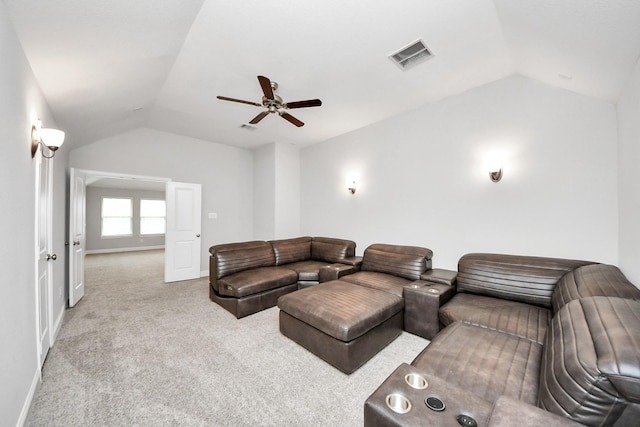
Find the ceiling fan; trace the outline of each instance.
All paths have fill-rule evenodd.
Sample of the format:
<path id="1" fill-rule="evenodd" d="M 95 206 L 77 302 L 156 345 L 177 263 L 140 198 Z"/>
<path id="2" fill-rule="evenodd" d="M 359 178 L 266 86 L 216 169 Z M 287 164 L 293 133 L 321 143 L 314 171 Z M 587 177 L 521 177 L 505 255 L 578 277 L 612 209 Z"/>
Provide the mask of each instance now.
<path id="1" fill-rule="evenodd" d="M 252 105 L 260 107 L 265 107 L 268 109 L 260 113 L 249 122 L 251 124 L 257 124 L 270 113 L 276 113 L 283 118 L 298 127 L 304 126 L 304 123 L 287 112 L 282 110 L 311 107 L 322 106 L 321 100 L 315 99 L 285 103 L 282 98 L 274 93 L 278 88 L 278 84 L 263 76 L 257 76 L 263 92 L 262 103 L 247 101 L 221 96 L 217 96 L 218 99 Z"/>

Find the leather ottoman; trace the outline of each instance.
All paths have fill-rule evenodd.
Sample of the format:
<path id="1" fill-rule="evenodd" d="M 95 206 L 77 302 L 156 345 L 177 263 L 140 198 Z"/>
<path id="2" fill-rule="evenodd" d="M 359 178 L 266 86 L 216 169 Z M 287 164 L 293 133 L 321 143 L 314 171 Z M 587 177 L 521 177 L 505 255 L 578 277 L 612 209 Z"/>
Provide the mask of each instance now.
<path id="1" fill-rule="evenodd" d="M 403 325 L 403 299 L 390 293 L 337 280 L 333 280 L 313 287 L 300 290 L 280 297 L 278 301 L 280 332 L 346 374 L 352 373 L 402 333 Z"/>

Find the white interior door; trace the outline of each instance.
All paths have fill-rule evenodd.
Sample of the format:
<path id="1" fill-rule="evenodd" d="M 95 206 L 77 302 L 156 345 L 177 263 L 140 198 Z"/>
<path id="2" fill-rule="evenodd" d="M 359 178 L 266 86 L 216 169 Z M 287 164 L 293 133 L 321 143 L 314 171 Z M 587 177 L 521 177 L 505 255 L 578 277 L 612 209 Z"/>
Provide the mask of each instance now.
<path id="1" fill-rule="evenodd" d="M 166 194 L 167 210 L 167 226 L 165 238 L 165 282 L 170 282 L 200 278 L 201 240 L 201 185 L 188 183 L 168 182 Z"/>
<path id="2" fill-rule="evenodd" d="M 69 307 L 75 306 L 84 295 L 84 262 L 86 239 L 85 233 L 86 225 L 85 215 L 86 209 L 85 176 L 83 173 L 72 168 L 70 171 L 70 210 L 69 233 Z"/>
<path id="3" fill-rule="evenodd" d="M 38 321 L 38 346 L 40 368 L 44 364 L 47 354 L 53 343 L 52 328 L 53 323 L 52 304 L 52 268 L 51 261 L 55 261 L 57 256 L 51 253 L 52 245 L 52 214 L 51 191 L 51 161 L 44 161 L 39 154 L 36 158 L 36 240 L 36 257 L 37 261 L 36 290 Z"/>

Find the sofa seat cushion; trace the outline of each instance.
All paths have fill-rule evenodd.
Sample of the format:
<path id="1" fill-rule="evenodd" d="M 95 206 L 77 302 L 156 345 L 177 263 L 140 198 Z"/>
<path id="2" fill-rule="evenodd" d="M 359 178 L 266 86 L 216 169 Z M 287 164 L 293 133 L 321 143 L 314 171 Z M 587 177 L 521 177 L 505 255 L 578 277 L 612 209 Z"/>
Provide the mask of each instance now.
<path id="1" fill-rule="evenodd" d="M 317 282 L 319 279 L 319 272 L 320 268 L 325 266 L 332 265 L 325 262 L 309 260 L 283 265 L 283 267 L 290 269 L 294 271 L 298 274 L 298 281 L 313 281 Z"/>
<path id="2" fill-rule="evenodd" d="M 601 296 L 618 297 L 630 299 L 640 300 L 640 290 L 633 285 L 616 266 L 603 264 L 596 264 L 581 267 L 564 275 L 553 291 L 551 300 L 554 312 L 555 314 L 565 305 L 569 302 L 576 299 L 594 296 Z"/>
<path id="3" fill-rule="evenodd" d="M 296 271 L 281 267 L 261 267 L 239 272 L 225 277 L 219 280 L 219 294 L 229 296 L 238 298 L 262 292 L 297 283 L 298 277 Z"/>
<path id="4" fill-rule="evenodd" d="M 463 293 L 458 293 L 446 304 L 439 311 L 439 321 L 446 326 L 456 321 L 462 321 L 474 325 L 512 334 L 542 344 L 551 318 L 551 311 L 543 307 L 490 297 Z"/>
<path id="5" fill-rule="evenodd" d="M 401 311 L 404 305 L 402 298 L 388 293 L 336 280 L 320 284 L 310 288 L 302 289 L 279 298 L 278 307 L 284 312 L 340 341 L 348 342 L 363 335 Z"/>
<path id="6" fill-rule="evenodd" d="M 533 341 L 508 334 L 460 322 L 456 322 L 442 330 L 411 364 L 428 374 L 435 376 L 471 392 L 476 395 L 492 402 L 502 395 L 536 405 L 538 396 L 540 366 L 543 346 Z"/>
<path id="7" fill-rule="evenodd" d="M 586 425 L 603 426 L 615 425 L 628 406 L 640 404 L 640 302 L 627 299 L 599 296 L 574 300 L 565 305 L 553 318 L 546 337 L 540 377 L 539 407 L 567 417 Z"/>
<path id="8" fill-rule="evenodd" d="M 345 281 L 365 287 L 381 290 L 401 297 L 403 296 L 403 288 L 414 281 L 382 272 L 365 271 L 362 271 L 351 274 L 342 277 L 341 280 Z"/>

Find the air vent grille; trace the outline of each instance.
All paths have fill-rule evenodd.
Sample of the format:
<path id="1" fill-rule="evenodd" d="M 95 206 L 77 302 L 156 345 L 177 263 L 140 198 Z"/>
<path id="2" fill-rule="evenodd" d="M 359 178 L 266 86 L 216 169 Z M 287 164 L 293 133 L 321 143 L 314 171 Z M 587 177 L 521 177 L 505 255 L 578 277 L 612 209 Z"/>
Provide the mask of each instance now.
<path id="1" fill-rule="evenodd" d="M 410 68 L 432 57 L 433 55 L 422 39 L 418 39 L 388 56 L 400 69 L 405 70 Z"/>
<path id="2" fill-rule="evenodd" d="M 240 125 L 240 128 L 250 131 L 254 131 L 258 128 L 249 124 L 244 123 Z"/>

